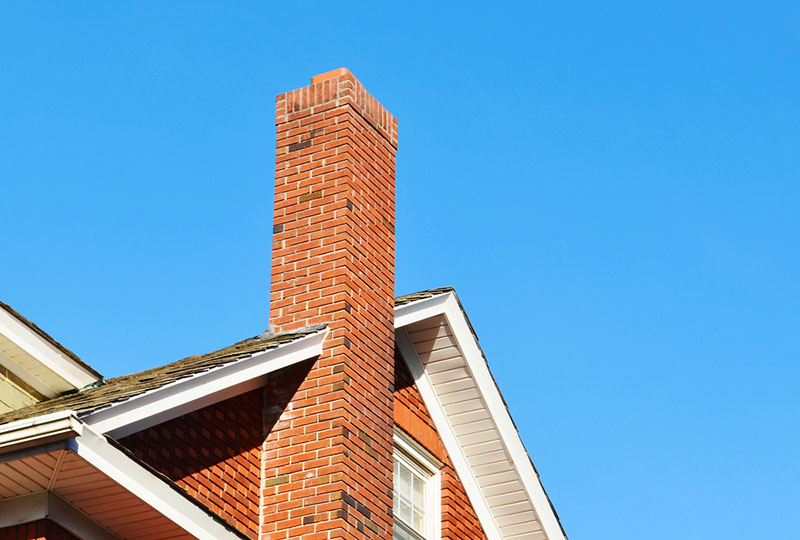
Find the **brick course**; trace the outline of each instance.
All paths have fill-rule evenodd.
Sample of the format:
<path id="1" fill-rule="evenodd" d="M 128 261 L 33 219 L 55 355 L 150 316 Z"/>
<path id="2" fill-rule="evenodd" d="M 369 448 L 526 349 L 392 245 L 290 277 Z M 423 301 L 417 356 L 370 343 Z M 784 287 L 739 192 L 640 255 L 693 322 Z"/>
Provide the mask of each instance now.
<path id="1" fill-rule="evenodd" d="M 251 538 L 257 538 L 258 529 L 261 446 L 263 439 L 262 411 L 263 403 L 262 390 L 258 389 L 201 409 L 123 438 L 119 441 L 138 457 L 172 480 L 226 521 Z"/>

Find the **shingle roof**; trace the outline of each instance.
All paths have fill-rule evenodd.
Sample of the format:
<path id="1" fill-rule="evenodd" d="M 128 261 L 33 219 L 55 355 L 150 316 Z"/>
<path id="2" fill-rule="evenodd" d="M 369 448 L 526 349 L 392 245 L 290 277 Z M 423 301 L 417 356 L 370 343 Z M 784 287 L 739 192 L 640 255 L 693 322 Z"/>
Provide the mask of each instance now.
<path id="1" fill-rule="evenodd" d="M 97 378 L 102 379 L 102 375 L 84 362 L 76 355 L 57 341 L 31 321 L 12 308 L 8 305 L 0 301 L 0 308 L 5 310 L 46 341 L 55 347 L 66 356 L 86 370 L 96 376 Z"/>
<path id="2" fill-rule="evenodd" d="M 268 350 L 320 331 L 322 327 L 318 326 L 297 331 L 273 335 L 264 335 L 244 340 L 228 347 L 206 354 L 193 356 L 162 366 L 132 374 L 114 378 L 79 392 L 66 395 L 1 415 L 0 424 L 34 416 L 65 410 L 74 410 L 80 415 L 84 415 L 150 390 L 156 389 L 178 380 L 260 352 Z"/>
<path id="3" fill-rule="evenodd" d="M 56 398 L 21 409 L 0 415 L 0 424 L 34 416 L 65 410 L 74 410 L 80 415 L 84 415 L 128 399 L 141 393 L 161 387 L 178 380 L 269 349 L 273 348 L 319 331 L 319 326 L 298 331 L 274 335 L 266 333 L 237 343 L 228 347 L 209 353 L 190 357 L 162 366 L 108 380 L 81 391 Z M 453 287 L 443 287 L 418 292 L 395 298 L 395 305 L 399 306 L 453 291 Z M 75 355 L 60 345 L 32 323 L 6 306 L 0 303 L 4 307 L 12 312 L 35 331 L 56 345 L 73 359 L 84 365 Z"/>
<path id="4" fill-rule="evenodd" d="M 441 287 L 418 292 L 395 298 L 395 306 L 400 306 L 416 301 L 455 291 L 453 287 Z"/>

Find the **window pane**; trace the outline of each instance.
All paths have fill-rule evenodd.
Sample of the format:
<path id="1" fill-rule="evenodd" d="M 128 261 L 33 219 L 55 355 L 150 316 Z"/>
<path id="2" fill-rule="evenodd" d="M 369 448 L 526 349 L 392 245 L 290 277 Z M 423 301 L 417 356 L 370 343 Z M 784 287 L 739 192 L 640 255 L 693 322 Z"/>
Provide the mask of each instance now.
<path id="1" fill-rule="evenodd" d="M 425 519 L 430 519 L 426 514 L 426 482 L 428 478 L 411 466 L 400 460 L 395 460 L 393 470 L 394 482 L 393 505 L 395 519 L 394 530 L 394 540 L 425 540 L 428 527 Z"/>
<path id="2" fill-rule="evenodd" d="M 399 493 L 410 499 L 413 497 L 411 495 L 412 491 L 412 475 L 409 469 L 402 465 L 400 465 L 400 479 L 398 489 L 399 487 Z"/>
<path id="3" fill-rule="evenodd" d="M 410 524 L 412 516 L 412 508 L 410 503 L 406 501 L 403 497 L 400 497 L 399 502 L 399 506 L 398 510 L 397 515 L 406 522 Z"/>
<path id="4" fill-rule="evenodd" d="M 419 477 L 414 478 L 413 493 L 413 500 L 414 504 L 420 507 L 424 507 L 424 483 Z"/>
<path id="5" fill-rule="evenodd" d="M 424 514 L 419 508 L 413 508 L 413 525 L 414 529 L 420 532 L 424 532 Z"/>

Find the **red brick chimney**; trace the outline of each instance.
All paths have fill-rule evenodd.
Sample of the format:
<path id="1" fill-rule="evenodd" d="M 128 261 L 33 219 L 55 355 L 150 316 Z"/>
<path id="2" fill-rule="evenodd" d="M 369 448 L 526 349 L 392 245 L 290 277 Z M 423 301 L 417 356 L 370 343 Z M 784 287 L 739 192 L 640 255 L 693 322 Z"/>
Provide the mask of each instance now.
<path id="1" fill-rule="evenodd" d="M 392 539 L 393 357 L 394 345 L 395 165 L 397 122 L 344 67 L 312 78 L 312 85 L 277 96 L 276 116 L 277 144 L 274 228 L 269 324 L 276 333 L 325 322 L 330 330 L 323 355 L 303 372 L 270 379 L 265 392 L 265 417 L 269 434 L 264 445 L 261 522 L 262 538 L 377 538 Z"/>

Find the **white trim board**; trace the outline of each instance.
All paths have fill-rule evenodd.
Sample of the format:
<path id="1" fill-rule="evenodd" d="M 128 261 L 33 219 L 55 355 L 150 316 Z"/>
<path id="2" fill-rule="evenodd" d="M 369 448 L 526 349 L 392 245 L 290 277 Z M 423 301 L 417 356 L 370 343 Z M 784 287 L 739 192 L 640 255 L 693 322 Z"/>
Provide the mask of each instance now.
<path id="1" fill-rule="evenodd" d="M 48 519 L 81 538 L 89 538 L 95 540 L 121 540 L 119 536 L 112 533 L 50 491 L 42 491 L 8 499 L 0 501 L 0 528 L 22 524 L 43 519 Z"/>
<path id="2" fill-rule="evenodd" d="M 125 453 L 111 445 L 104 436 L 86 426 L 82 435 L 69 440 L 69 448 L 110 478 L 179 526 L 200 540 L 241 540 L 240 536 L 234 533 L 196 504 L 188 500 L 157 476 L 128 457 Z"/>
<path id="3" fill-rule="evenodd" d="M 79 389 L 98 381 L 99 377 L 82 366 L 67 356 L 55 346 L 36 332 L 20 321 L 17 317 L 0 307 L 0 332 L 20 348 L 55 375 L 57 380 L 64 381 L 74 389 Z M 60 392 L 65 389 L 55 389 Z"/>
<path id="4" fill-rule="evenodd" d="M 92 429 L 116 438 L 123 437 L 264 385 L 266 375 L 275 371 L 320 355 L 328 329 L 302 337 L 290 342 L 179 380 L 167 385 L 138 395 L 87 415 L 82 418 Z"/>
<path id="5" fill-rule="evenodd" d="M 112 445 L 105 436 L 95 431 L 76 417 L 73 411 L 64 411 L 45 416 L 13 422 L 2 426 L 1 435 L 5 436 L 8 448 L 17 448 L 17 440 L 29 445 L 51 441 L 54 433 L 59 437 L 66 437 L 66 447 L 125 489 L 189 533 L 201 540 L 241 540 L 241 536 L 235 533 L 209 514 L 208 510 L 188 499 L 150 470 L 133 460 L 124 452 Z M 2 502 L 0 516 L 5 515 L 15 524 L 30 521 L 29 517 L 36 514 L 36 508 L 41 506 L 43 501 L 33 496 L 26 502 L 17 497 Z M 91 534 L 91 524 L 78 518 L 83 514 L 72 516 L 67 512 L 62 525 L 71 530 L 82 530 L 86 533 L 77 535 L 86 538 L 108 539 L 113 537 Z M 46 508 L 72 508 L 68 504 L 58 500 L 53 500 L 48 496 L 44 501 Z"/>
<path id="6" fill-rule="evenodd" d="M 498 522 L 502 517 L 494 515 L 492 508 L 482 490 L 447 414 L 407 331 L 410 325 L 438 316 L 443 316 L 460 352 L 466 371 L 473 382 L 483 404 L 482 408 L 499 436 L 499 441 L 514 472 L 515 479 L 522 485 L 533 510 L 532 519 L 538 522 L 547 540 L 566 540 L 564 533 L 517 431 L 459 302 L 454 292 L 447 292 L 433 297 L 416 301 L 396 308 L 395 326 L 397 346 L 408 366 L 448 453 L 478 516 L 490 540 L 503 539 Z"/>
<path id="7" fill-rule="evenodd" d="M 0 426 L 0 453 L 5 453 L 30 447 L 42 445 L 82 434 L 83 424 L 77 418 L 74 412 L 67 410 L 15 421 Z"/>

